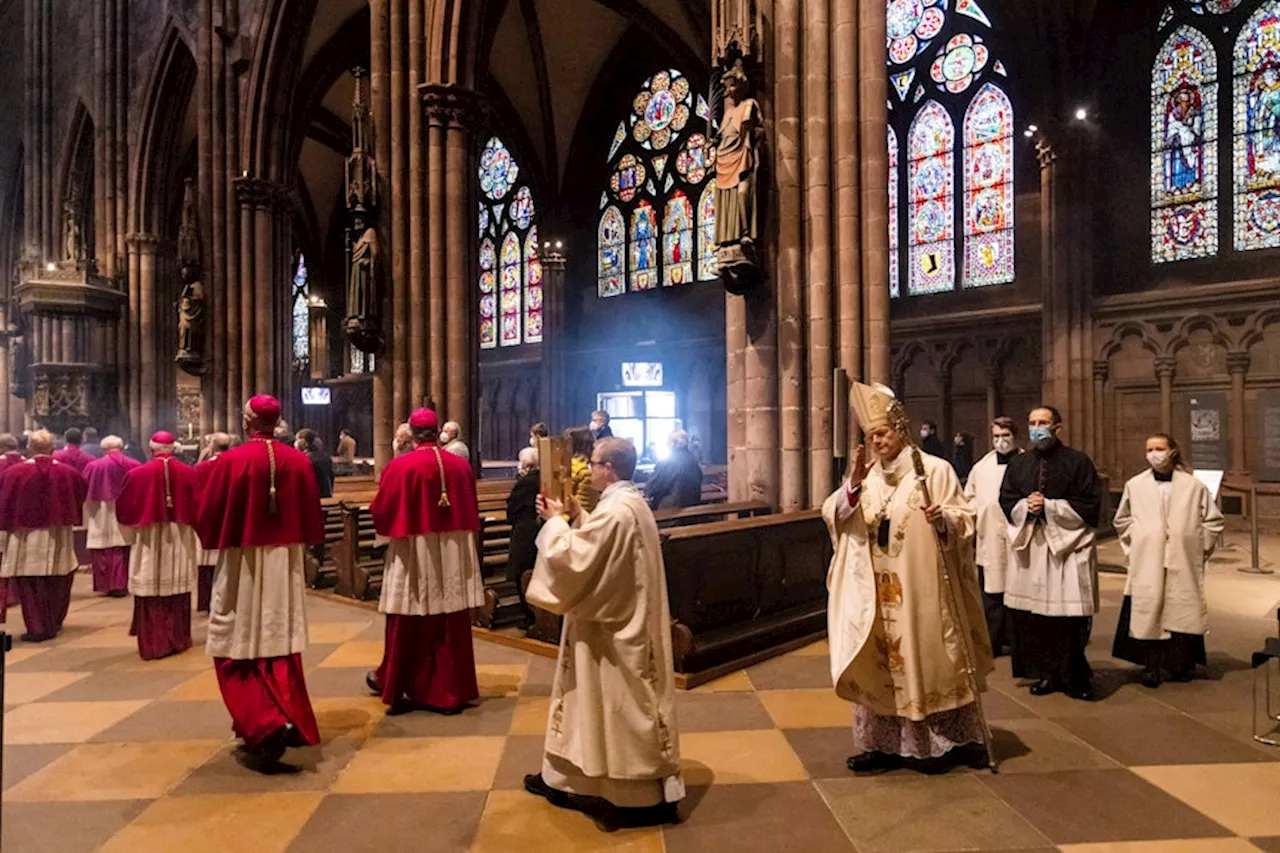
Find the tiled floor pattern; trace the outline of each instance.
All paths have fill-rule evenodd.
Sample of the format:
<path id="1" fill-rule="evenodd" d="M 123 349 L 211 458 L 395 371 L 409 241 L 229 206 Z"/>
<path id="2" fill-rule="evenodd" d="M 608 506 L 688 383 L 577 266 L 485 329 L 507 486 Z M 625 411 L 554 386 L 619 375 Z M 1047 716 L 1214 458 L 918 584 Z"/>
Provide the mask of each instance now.
<path id="1" fill-rule="evenodd" d="M 1104 577 L 1105 603 L 1091 648 L 1105 700 L 1086 705 L 1058 696 L 1032 698 L 1010 678 L 1004 658 L 985 702 L 1003 764 L 1000 775 L 963 771 L 936 778 L 900 772 L 869 779 L 848 774 L 850 707 L 832 695 L 824 642 L 679 695 L 681 743 L 689 794 L 680 826 L 605 835 L 581 815 L 559 811 L 520 790 L 522 774 L 537 769 L 553 662 L 483 642 L 475 644 L 484 699 L 463 715 L 447 718 L 422 713 L 385 719 L 381 703 L 364 692 L 363 675 L 380 657 L 382 624 L 378 614 L 313 597 L 307 675 L 325 743 L 287 755 L 297 772 L 263 778 L 235 764 L 228 721 L 202 648 L 165 661 L 143 663 L 127 633 L 131 602 L 95 598 L 81 577 L 65 632 L 56 642 L 39 646 L 17 643 L 8 658 L 4 728 L 3 849 L 6 853 L 312 851 L 411 851 L 677 853 L 760 851 L 891 853 L 898 851 L 1026 850 L 1104 853 L 1280 850 L 1280 754 L 1250 742 L 1250 652 L 1276 624 L 1265 616 L 1280 596 L 1280 581 L 1233 576 L 1222 578 L 1242 604 L 1215 621 L 1209 678 L 1150 691 L 1133 682 L 1133 670 L 1107 657 L 1123 578 Z M 9 631 L 21 632 L 17 611 L 10 611 Z"/>

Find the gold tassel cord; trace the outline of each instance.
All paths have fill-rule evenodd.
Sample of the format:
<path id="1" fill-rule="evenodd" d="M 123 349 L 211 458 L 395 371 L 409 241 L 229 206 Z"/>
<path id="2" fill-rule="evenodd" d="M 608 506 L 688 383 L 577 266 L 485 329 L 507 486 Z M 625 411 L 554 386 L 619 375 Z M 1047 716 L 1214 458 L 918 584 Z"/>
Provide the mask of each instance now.
<path id="1" fill-rule="evenodd" d="M 268 437 L 265 441 L 269 459 L 269 484 L 268 511 L 270 515 L 276 515 L 278 511 L 276 479 L 276 460 L 273 447 L 274 439 Z"/>
<path id="2" fill-rule="evenodd" d="M 170 458 L 166 457 L 162 459 L 165 488 L 165 504 L 167 509 L 173 509 L 174 505 L 171 486 L 169 462 Z"/>
<path id="3" fill-rule="evenodd" d="M 445 470 L 441 453 L 438 447 L 433 447 L 439 469 L 441 485 L 441 494 L 438 505 L 442 508 L 447 508 L 452 505 L 448 496 Z"/>

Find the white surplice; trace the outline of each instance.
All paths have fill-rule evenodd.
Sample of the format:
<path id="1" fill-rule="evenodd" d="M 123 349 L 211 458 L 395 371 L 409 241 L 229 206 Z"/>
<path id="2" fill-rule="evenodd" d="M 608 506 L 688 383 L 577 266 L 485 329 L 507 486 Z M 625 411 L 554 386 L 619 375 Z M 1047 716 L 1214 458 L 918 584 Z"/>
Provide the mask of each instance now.
<path id="1" fill-rule="evenodd" d="M 1204 568 L 1224 527 L 1224 519 L 1207 488 L 1192 475 L 1175 469 L 1170 482 L 1158 482 L 1150 469 L 1127 481 L 1114 523 L 1129 564 L 1125 593 L 1131 597 L 1130 637 L 1142 640 L 1170 639 L 1170 632 L 1201 635 L 1208 631 L 1208 611 L 1204 593 Z"/>
<path id="2" fill-rule="evenodd" d="M 74 528 L 70 526 L 58 526 L 44 529 L 28 530 L 9 534 L 4 545 L 3 562 L 0 566 L 0 577 L 6 578 L 21 577 L 53 577 L 64 576 L 74 573 L 79 567 L 74 545 Z"/>
<path id="3" fill-rule="evenodd" d="M 1008 464 L 1000 462 L 998 454 L 993 450 L 977 462 L 969 474 L 964 494 L 976 513 L 976 563 L 983 568 L 984 592 L 995 595 L 1005 593 L 1006 575 L 1009 560 L 1009 543 L 1007 522 L 1000 504 L 1000 491 Z"/>
<path id="4" fill-rule="evenodd" d="M 549 711 L 543 777 L 550 786 L 573 793 L 602 797 L 616 806 L 637 807 L 677 801 L 685 794 L 680 776 L 673 663 L 666 581 L 657 526 L 648 505 L 634 484 L 626 480 L 607 487 L 593 513 L 580 518 L 576 529 L 557 516 L 545 524 L 537 539 L 539 554 L 526 595 L 529 603 L 565 617 Z"/>
<path id="5" fill-rule="evenodd" d="M 192 526 L 171 522 L 146 525 L 129 531 L 132 541 L 129 563 L 129 592 L 135 596 L 158 597 L 190 593 L 194 587 L 197 571 L 196 559 L 198 542 Z"/>
<path id="6" fill-rule="evenodd" d="M 423 534 L 388 540 L 379 606 L 380 612 L 397 615 L 420 616 L 447 614 L 484 606 L 483 578 L 474 533 L 469 531 Z"/>
<path id="7" fill-rule="evenodd" d="M 126 532 L 117 521 L 115 509 L 115 501 L 99 501 L 87 500 L 84 505 L 84 520 L 87 533 L 86 540 L 86 549 L 99 550 L 125 546 L 129 544 Z"/>
<path id="8" fill-rule="evenodd" d="M 211 657 L 245 660 L 286 656 L 305 650 L 308 641 L 304 585 L 306 545 L 297 544 L 285 546 L 230 548 L 220 550 L 213 585 L 206 648 Z"/>
<path id="9" fill-rule="evenodd" d="M 1095 541 L 1095 530 L 1087 525 L 1066 499 L 1045 499 L 1042 522 L 1028 511 L 1027 501 L 1024 497 L 1014 507 L 1008 530 L 1011 558 L 1006 578 L 1004 602 L 1007 607 L 1044 616 L 1093 616 L 1099 606 Z"/>

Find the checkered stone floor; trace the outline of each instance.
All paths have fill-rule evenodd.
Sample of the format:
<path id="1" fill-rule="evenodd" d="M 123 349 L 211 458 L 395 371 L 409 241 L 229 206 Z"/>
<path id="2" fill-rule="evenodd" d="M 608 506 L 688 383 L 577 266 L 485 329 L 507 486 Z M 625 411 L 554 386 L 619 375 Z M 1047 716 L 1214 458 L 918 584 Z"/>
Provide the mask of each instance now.
<path id="1" fill-rule="evenodd" d="M 390 718 L 364 688 L 364 675 L 381 657 L 382 617 L 317 596 L 310 599 L 311 647 L 306 653 L 307 675 L 324 741 L 320 747 L 289 752 L 296 772 L 264 778 L 235 764 L 228 721 L 203 649 L 203 618 L 196 618 L 197 649 L 178 657 L 145 664 L 127 634 L 132 602 L 96 598 L 81 576 L 64 634 L 49 645 L 16 644 L 8 659 L 4 717 L 3 848 L 6 853 L 312 851 L 581 851 L 697 853 L 704 851 L 859 851 L 1064 850 L 1076 853 L 1280 850 L 1280 754 L 1250 741 L 1250 652 L 1269 631 L 1280 582 L 1224 576 L 1242 606 L 1214 617 L 1209 678 L 1150 691 L 1135 683 L 1133 670 L 1108 658 L 1123 579 L 1104 577 L 1105 604 L 1090 648 L 1105 700 L 1086 705 L 1058 696 L 1032 698 L 1010 678 L 1005 658 L 986 701 L 1003 767 L 999 776 L 977 771 L 925 778 L 905 771 L 861 779 L 848 774 L 851 709 L 831 692 L 824 642 L 679 695 L 681 746 L 689 792 L 680 826 L 605 835 L 581 815 L 557 810 L 520 790 L 522 775 L 537 770 L 553 661 L 477 640 L 481 702 L 460 716 L 445 718 L 422 713 Z M 11 610 L 9 629 L 20 634 L 20 617 Z"/>

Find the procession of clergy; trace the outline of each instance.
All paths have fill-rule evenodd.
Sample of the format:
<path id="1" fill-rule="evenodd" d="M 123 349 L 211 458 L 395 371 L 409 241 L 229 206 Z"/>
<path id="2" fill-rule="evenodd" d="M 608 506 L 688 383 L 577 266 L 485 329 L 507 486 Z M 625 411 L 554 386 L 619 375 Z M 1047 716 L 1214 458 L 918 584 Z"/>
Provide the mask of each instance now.
<path id="1" fill-rule="evenodd" d="M 917 449 L 905 409 L 886 388 L 857 384 L 853 404 L 867 444 L 858 448 L 849 478 L 822 507 L 835 549 L 829 573 L 829 641 L 834 689 L 853 704 L 854 773 L 873 773 L 904 765 L 931 774 L 959 765 L 996 766 L 981 700 L 994 654 L 1011 652 L 1014 677 L 1030 679 L 1033 696 L 1059 691 L 1081 700 L 1094 698 L 1085 650 L 1098 601 L 1095 537 L 1102 501 L 1100 481 L 1088 457 L 1057 440 L 1062 418 L 1048 405 L 1030 413 L 1027 451 L 1017 447 L 1018 425 L 1002 417 L 991 425 L 993 450 L 974 467 L 963 490 L 950 464 Z M 320 743 L 300 656 L 307 642 L 303 562 L 306 547 L 323 541 L 322 515 L 313 469 L 305 454 L 271 439 L 281 414 L 278 400 L 261 394 L 245 403 L 243 445 L 215 436 L 212 458 L 192 468 L 173 458 L 174 438 L 163 431 L 151 439 L 152 461 L 138 464 L 109 436 L 95 461 L 55 453 L 48 432 L 33 433 L 24 457 L 11 437 L 0 437 L 4 468 L 0 476 L 0 603 L 20 603 L 30 642 L 54 638 L 67 614 L 76 560 L 72 530 L 85 519 L 96 592 L 134 596 L 133 632 L 144 660 L 179 653 L 191 647 L 191 591 L 209 613 L 207 646 L 246 766 L 270 773 L 289 748 Z M 638 455 L 630 441 L 609 437 L 595 442 L 588 473 L 601 499 L 592 511 L 539 495 L 538 556 L 526 600 L 564 618 L 541 770 L 524 778 L 526 789 L 560 806 L 585 812 L 606 828 L 675 822 L 682 797 L 669 612 L 658 527 L 633 478 Z M 370 510 L 379 534 L 389 540 L 379 609 L 386 614 L 384 657 L 366 681 L 391 712 L 459 713 L 478 699 L 469 610 L 482 604 L 483 586 L 476 541 L 480 528 L 473 468 L 440 447 L 437 414 L 421 408 L 408 419 L 415 449 L 387 464 Z M 1141 664 L 1144 684 L 1187 678 L 1205 658 L 1204 564 L 1224 525 L 1207 489 L 1188 473 L 1175 442 L 1163 434 L 1147 440 L 1149 470 L 1127 482 L 1114 524 L 1130 561 L 1114 655 Z"/>

